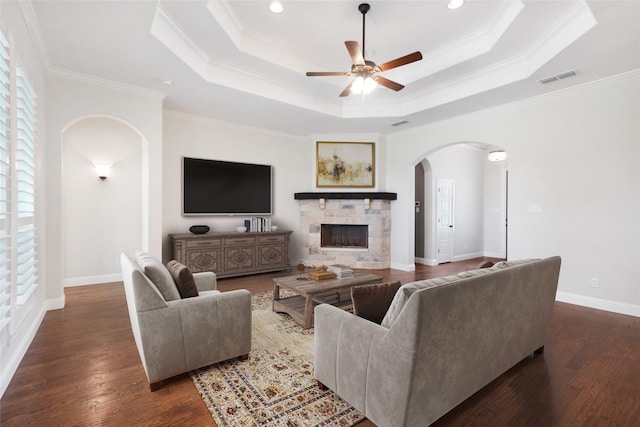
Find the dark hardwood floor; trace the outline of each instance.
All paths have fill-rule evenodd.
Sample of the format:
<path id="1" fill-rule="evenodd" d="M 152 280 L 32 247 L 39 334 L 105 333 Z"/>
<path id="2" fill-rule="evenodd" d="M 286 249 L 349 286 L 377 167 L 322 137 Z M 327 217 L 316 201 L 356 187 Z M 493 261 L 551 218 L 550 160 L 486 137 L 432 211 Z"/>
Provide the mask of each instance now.
<path id="1" fill-rule="evenodd" d="M 160 390 L 151 394 L 131 333 L 122 283 L 66 288 L 66 305 L 65 309 L 48 312 L 33 342 L 0 402 L 0 425 L 6 426 L 215 426 L 214 422 L 188 375 L 182 375 L 167 381 Z M 639 426 L 640 420 L 640 319 L 556 302 L 548 342 L 542 355 L 524 360 L 436 422 L 434 426 Z M 446 275 L 473 268 L 479 263 L 477 259 L 433 267 L 417 265 L 415 272 L 375 270 L 389 280 L 399 280 L 403 283 L 421 279 Z M 272 289 L 271 279 L 284 273 L 273 273 L 240 278 L 218 280 L 220 291 L 245 288 L 255 293 Z M 370 421 L 364 421 L 358 427 L 374 426 Z"/>

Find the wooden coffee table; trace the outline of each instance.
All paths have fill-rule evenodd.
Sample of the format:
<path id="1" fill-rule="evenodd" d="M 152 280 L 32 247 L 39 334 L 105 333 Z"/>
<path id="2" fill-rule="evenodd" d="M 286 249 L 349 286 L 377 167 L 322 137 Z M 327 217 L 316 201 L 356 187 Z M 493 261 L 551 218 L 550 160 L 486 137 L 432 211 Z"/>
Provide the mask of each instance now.
<path id="1" fill-rule="evenodd" d="M 289 314 L 295 321 L 306 329 L 313 327 L 314 317 L 314 306 L 319 304 L 323 301 L 342 308 L 348 308 L 351 304 L 351 300 L 340 300 L 340 296 L 348 293 L 353 286 L 368 284 L 379 283 L 383 282 L 383 276 L 366 273 L 355 273 L 352 277 L 330 279 L 317 281 L 308 278 L 307 274 L 301 274 L 273 279 L 274 285 L 272 308 L 274 312 L 281 312 Z M 280 288 L 288 289 L 297 295 L 286 297 L 280 298 Z"/>

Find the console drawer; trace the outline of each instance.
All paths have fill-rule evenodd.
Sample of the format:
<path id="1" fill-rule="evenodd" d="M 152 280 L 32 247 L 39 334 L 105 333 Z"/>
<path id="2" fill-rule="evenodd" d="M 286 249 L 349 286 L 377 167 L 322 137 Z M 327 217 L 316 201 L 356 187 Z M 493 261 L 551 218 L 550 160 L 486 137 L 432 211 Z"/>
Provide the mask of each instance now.
<path id="1" fill-rule="evenodd" d="M 222 246 L 222 238 L 207 238 L 205 239 L 198 239 L 186 240 L 186 248 L 204 248 Z"/>
<path id="2" fill-rule="evenodd" d="M 228 237 L 224 239 L 225 246 L 231 245 L 235 246 L 240 245 L 252 245 L 256 244 L 256 237 L 250 236 L 246 236 L 248 237 Z"/>
<path id="3" fill-rule="evenodd" d="M 284 235 L 265 235 L 263 236 L 259 236 L 258 239 L 258 243 L 260 244 L 277 243 L 281 243 L 285 242 L 285 241 L 288 236 Z"/>

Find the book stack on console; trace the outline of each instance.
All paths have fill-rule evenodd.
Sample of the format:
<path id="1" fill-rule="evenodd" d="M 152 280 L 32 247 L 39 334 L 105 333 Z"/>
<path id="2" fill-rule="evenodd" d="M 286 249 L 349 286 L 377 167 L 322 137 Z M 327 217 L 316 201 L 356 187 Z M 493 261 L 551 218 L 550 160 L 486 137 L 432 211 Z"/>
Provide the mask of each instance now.
<path id="1" fill-rule="evenodd" d="M 341 278 L 350 277 L 354 275 L 354 274 L 353 270 L 349 267 L 345 265 L 338 264 L 334 264 L 327 267 L 327 271 L 334 273 L 337 278 Z"/>

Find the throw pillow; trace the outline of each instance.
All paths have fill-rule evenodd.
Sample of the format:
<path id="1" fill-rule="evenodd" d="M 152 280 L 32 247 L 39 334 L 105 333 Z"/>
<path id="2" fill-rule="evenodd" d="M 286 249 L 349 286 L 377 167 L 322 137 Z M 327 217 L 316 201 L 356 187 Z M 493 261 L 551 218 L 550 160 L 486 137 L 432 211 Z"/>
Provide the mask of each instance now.
<path id="1" fill-rule="evenodd" d="M 492 262 L 487 260 L 483 260 L 477 267 L 477 269 L 480 269 L 492 267 L 495 264 Z"/>
<path id="2" fill-rule="evenodd" d="M 393 299 L 395 294 L 401 285 L 399 281 L 387 283 L 355 286 L 351 288 L 351 295 L 354 314 L 358 316 L 379 324 L 381 323 Z"/>
<path id="3" fill-rule="evenodd" d="M 146 252 L 136 251 L 136 261 L 145 274 L 158 289 L 166 301 L 179 300 L 180 296 L 174 281 L 171 275 L 165 266 L 158 260 Z"/>
<path id="4" fill-rule="evenodd" d="M 167 264 L 167 268 L 176 284 L 182 299 L 199 296 L 198 291 L 193 275 L 186 265 L 173 260 Z"/>

